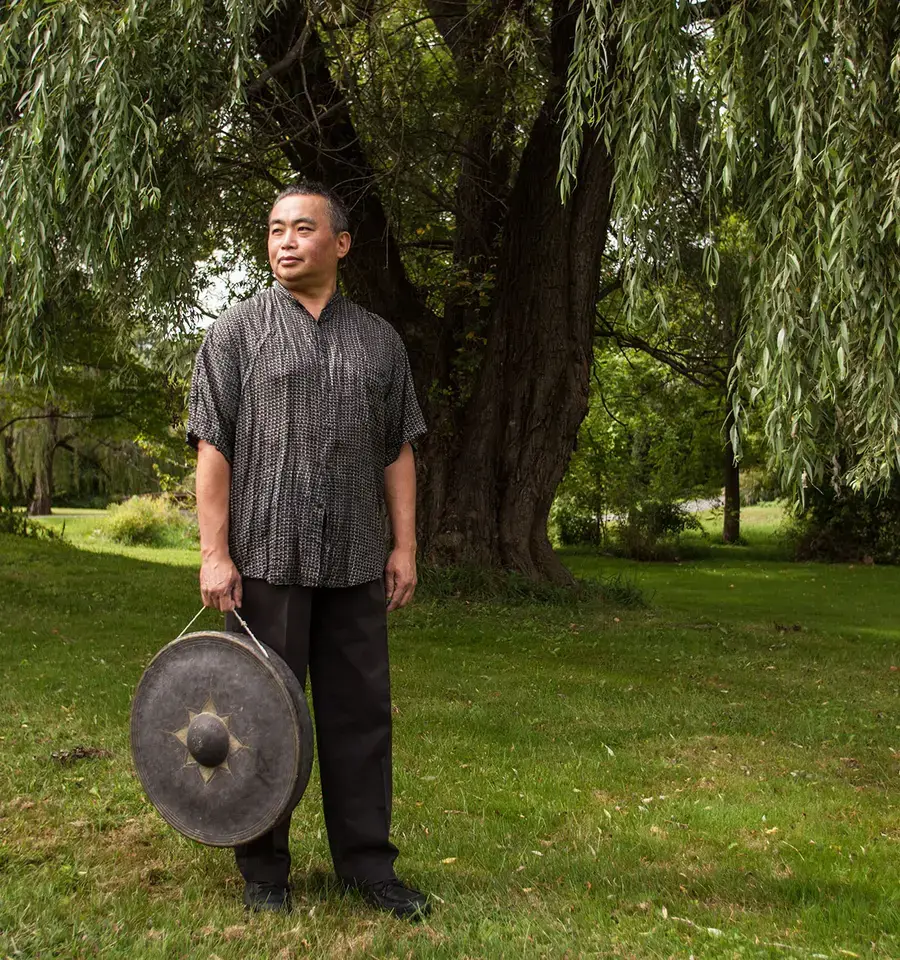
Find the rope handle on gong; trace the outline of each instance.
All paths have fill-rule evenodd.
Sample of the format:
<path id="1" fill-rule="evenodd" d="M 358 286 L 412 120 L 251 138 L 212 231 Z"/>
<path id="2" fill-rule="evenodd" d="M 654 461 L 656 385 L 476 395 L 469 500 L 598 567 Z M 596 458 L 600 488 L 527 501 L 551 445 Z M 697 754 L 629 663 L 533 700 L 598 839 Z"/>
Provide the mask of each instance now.
<path id="1" fill-rule="evenodd" d="M 232 611 L 239 622 L 244 629 L 263 655 L 268 659 L 270 659 L 268 652 L 255 636 L 249 626 L 236 608 Z M 180 639 L 187 631 L 204 611 L 207 607 L 204 605 L 185 627 L 175 639 Z"/>

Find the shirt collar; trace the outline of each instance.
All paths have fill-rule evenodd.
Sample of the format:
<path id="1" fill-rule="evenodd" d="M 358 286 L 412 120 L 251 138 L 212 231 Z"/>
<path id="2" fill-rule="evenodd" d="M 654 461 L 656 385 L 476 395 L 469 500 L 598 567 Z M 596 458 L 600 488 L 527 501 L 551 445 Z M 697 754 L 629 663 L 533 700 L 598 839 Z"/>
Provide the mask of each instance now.
<path id="1" fill-rule="evenodd" d="M 295 307 L 299 307 L 308 313 L 310 312 L 293 296 L 294 295 L 275 278 L 272 288 L 278 296 L 291 302 Z M 342 295 L 336 287 L 334 294 L 323 308 L 319 317 L 319 321 L 323 321 L 327 319 L 327 313 L 331 307 L 337 306 L 343 299 Z"/>

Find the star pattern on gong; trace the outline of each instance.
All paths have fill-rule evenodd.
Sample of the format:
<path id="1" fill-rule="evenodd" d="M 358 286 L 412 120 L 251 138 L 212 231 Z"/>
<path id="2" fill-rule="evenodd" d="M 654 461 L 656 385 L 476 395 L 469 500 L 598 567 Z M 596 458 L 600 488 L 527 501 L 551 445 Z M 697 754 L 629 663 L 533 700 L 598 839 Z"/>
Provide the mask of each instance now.
<path id="1" fill-rule="evenodd" d="M 186 748 L 185 767 L 196 766 L 205 783 L 208 783 L 219 769 L 231 773 L 228 761 L 231 756 L 246 747 L 232 732 L 229 725 L 230 715 L 220 715 L 211 696 L 199 711 L 188 710 L 188 722 L 184 727 L 172 734 Z M 202 713 L 211 716 L 222 722 L 228 732 L 228 752 L 224 760 L 217 765 L 212 767 L 201 764 L 192 756 L 188 749 L 188 734 L 191 722 Z"/>

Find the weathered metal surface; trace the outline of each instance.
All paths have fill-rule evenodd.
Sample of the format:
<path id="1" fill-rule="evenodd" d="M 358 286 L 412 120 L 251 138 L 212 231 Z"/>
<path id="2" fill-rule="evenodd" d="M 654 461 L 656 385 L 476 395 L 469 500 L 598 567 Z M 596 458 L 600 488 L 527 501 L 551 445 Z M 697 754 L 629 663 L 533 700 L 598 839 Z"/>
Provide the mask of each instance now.
<path id="1" fill-rule="evenodd" d="M 168 644 L 154 657 L 139 681 L 131 708 L 131 747 L 137 774 L 151 802 L 168 823 L 186 836 L 212 846 L 233 846 L 251 841 L 269 830 L 294 808 L 307 786 L 313 758 L 313 733 L 308 707 L 299 681 L 281 657 L 267 646 L 267 659 L 245 634 L 221 631 L 190 633 Z"/>

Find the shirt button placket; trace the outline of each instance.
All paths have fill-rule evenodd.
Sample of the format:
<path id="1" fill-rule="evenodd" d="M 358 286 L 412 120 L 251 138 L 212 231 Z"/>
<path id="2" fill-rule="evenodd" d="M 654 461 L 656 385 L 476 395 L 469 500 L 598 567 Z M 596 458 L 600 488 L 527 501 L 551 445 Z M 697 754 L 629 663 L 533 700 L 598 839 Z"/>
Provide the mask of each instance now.
<path id="1" fill-rule="evenodd" d="M 318 545 L 319 580 L 323 583 L 327 581 L 329 576 L 328 553 L 326 535 L 326 506 L 328 498 L 328 457 L 330 446 L 330 419 L 328 415 L 328 385 L 329 369 L 327 341 L 320 319 L 316 326 L 316 340 L 321 380 L 321 397 L 323 402 L 322 417 L 320 424 L 322 432 L 317 462 L 317 484 L 315 504 Z"/>

